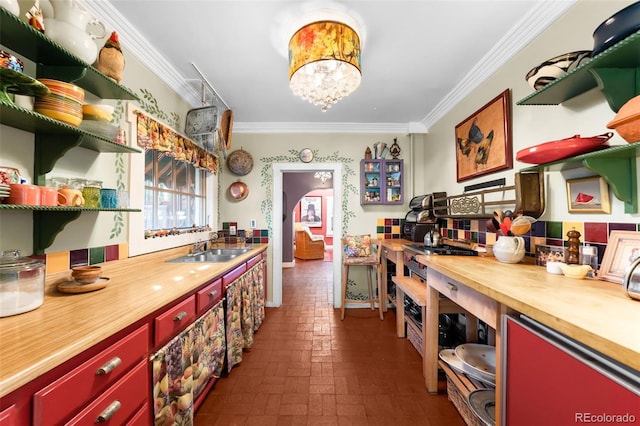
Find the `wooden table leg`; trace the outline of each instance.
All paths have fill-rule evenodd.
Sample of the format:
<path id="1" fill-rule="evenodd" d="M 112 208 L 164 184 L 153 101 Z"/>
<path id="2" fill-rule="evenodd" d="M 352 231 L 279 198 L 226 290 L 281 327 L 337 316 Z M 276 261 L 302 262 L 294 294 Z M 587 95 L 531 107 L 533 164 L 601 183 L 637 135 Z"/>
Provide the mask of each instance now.
<path id="1" fill-rule="evenodd" d="M 427 391 L 432 394 L 438 394 L 438 337 L 439 331 L 438 327 L 439 309 L 439 292 L 427 284 L 427 294 L 425 310 L 425 316 L 423 319 L 423 372 Z"/>
<path id="2" fill-rule="evenodd" d="M 404 296 L 404 291 L 396 284 L 396 321 L 397 337 L 406 337 L 405 325 Z"/>

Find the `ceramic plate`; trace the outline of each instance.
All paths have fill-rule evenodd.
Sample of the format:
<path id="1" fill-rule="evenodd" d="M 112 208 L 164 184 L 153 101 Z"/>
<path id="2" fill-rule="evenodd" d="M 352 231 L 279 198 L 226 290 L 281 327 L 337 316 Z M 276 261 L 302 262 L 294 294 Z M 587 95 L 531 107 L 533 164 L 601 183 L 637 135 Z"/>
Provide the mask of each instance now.
<path id="1" fill-rule="evenodd" d="M 465 344 L 459 345 L 455 348 L 455 353 L 464 365 L 466 371 L 475 371 L 493 378 L 494 383 L 495 381 L 496 363 L 496 354 L 494 346 L 480 344 L 469 343 Z"/>
<path id="2" fill-rule="evenodd" d="M 477 416 L 481 419 L 484 424 L 488 426 L 495 426 L 495 391 L 490 389 L 478 389 L 469 393 L 468 398 L 469 405 Z"/>
<path id="3" fill-rule="evenodd" d="M 533 164 L 542 164 L 610 147 L 607 145 L 602 145 L 613 136 L 612 131 L 598 136 L 584 138 L 579 135 L 560 140 L 547 142 L 518 151 L 515 159 L 521 162 Z"/>
<path id="4" fill-rule="evenodd" d="M 471 378 L 478 380 L 484 383 L 489 387 L 495 386 L 495 376 L 491 376 L 472 369 L 466 368 L 464 364 L 456 354 L 454 349 L 444 349 L 439 352 L 439 357 L 446 363 L 454 370 L 460 373 L 465 374 Z"/>

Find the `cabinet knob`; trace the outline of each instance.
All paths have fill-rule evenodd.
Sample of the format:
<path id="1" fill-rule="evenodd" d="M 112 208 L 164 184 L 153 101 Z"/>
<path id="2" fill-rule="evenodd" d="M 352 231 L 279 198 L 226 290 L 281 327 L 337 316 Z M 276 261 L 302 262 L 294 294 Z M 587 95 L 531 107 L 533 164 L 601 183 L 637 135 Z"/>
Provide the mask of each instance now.
<path id="1" fill-rule="evenodd" d="M 99 414 L 94 423 L 104 423 L 108 421 L 121 407 L 121 403 L 117 400 L 116 400 L 110 404 L 103 412 Z"/>
<path id="2" fill-rule="evenodd" d="M 174 321 L 180 321 L 186 317 L 187 315 L 188 314 L 184 311 L 182 311 L 174 316 Z"/>
<path id="3" fill-rule="evenodd" d="M 95 374 L 98 375 L 104 375 L 108 374 L 121 364 L 122 360 L 118 357 L 116 356 L 104 364 L 97 370 Z"/>
<path id="4" fill-rule="evenodd" d="M 446 287 L 450 289 L 452 291 L 457 291 L 458 289 L 457 285 L 454 284 L 450 282 L 447 282 L 446 285 Z"/>
<path id="5" fill-rule="evenodd" d="M 212 297 L 214 297 L 218 294 L 218 290 L 216 289 L 212 291 L 208 294 Z"/>

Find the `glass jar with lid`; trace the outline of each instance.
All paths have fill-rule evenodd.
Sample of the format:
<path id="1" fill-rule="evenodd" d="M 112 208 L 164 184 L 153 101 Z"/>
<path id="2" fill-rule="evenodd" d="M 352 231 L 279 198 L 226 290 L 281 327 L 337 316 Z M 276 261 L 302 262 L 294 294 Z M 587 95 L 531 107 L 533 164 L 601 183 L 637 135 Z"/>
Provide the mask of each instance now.
<path id="1" fill-rule="evenodd" d="M 91 208 L 101 208 L 101 196 L 102 182 L 97 180 L 87 180 L 85 185 L 82 190 L 82 194 L 85 202 L 84 207 Z"/>

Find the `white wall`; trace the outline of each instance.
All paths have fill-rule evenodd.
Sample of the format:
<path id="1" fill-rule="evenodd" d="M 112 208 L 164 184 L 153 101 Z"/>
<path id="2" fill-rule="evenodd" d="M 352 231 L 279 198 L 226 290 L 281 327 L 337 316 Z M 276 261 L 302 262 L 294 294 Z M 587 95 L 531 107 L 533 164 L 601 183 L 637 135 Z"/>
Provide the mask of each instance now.
<path id="1" fill-rule="evenodd" d="M 592 136 L 607 132 L 606 124 L 616 115 L 608 106 L 598 89 L 594 89 L 570 100 L 559 106 L 517 106 L 516 102 L 533 92 L 524 77 L 529 70 L 545 60 L 563 53 L 579 50 L 589 50 L 593 48 L 593 32 L 601 22 L 633 1 L 581 0 L 562 17 L 476 90 L 454 109 L 430 128 L 425 140 L 423 161 L 425 188 L 446 190 L 449 195 L 461 194 L 465 185 L 472 184 L 505 177 L 508 185 L 513 183 L 514 172 L 531 165 L 515 161 L 515 155 L 519 150 L 548 141 L 561 139 L 575 135 Z M 500 93 L 507 88 L 511 88 L 514 169 L 456 183 L 454 127 L 460 123 Z M 565 180 L 595 174 L 582 168 L 569 172 L 554 172 L 546 173 L 547 208 L 542 219 L 559 221 L 568 219 Z M 624 204 L 612 195 L 612 214 L 571 215 L 570 219 L 574 221 L 615 222 L 637 221 L 639 214 L 630 215 L 624 213 Z M 616 134 L 608 143 L 612 145 L 626 145 L 625 141 Z"/>

